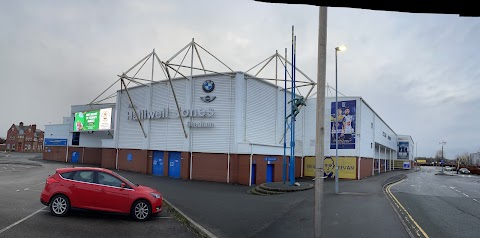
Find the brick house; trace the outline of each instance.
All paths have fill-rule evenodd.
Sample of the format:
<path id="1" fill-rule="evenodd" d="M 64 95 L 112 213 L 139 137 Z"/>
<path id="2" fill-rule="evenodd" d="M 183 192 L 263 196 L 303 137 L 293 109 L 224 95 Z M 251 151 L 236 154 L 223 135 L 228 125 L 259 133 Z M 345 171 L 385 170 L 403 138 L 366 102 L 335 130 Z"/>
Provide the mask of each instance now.
<path id="1" fill-rule="evenodd" d="M 23 122 L 20 122 L 19 125 L 12 124 L 7 133 L 6 144 L 6 149 L 11 151 L 24 152 L 42 152 L 43 148 L 44 132 L 41 130 L 36 128 L 36 124 L 25 126 Z"/>

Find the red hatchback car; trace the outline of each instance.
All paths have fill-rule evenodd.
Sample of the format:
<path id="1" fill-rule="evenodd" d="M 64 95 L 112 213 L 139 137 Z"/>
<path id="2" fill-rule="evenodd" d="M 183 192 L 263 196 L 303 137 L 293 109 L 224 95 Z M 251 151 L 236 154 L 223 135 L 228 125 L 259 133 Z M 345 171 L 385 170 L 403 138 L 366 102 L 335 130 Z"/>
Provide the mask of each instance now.
<path id="1" fill-rule="evenodd" d="M 161 194 L 154 189 L 148 187 L 135 184 L 118 174 L 110 170 L 102 168 L 78 167 L 73 168 L 65 168 L 57 169 L 55 174 L 48 177 L 40 199 L 42 204 L 49 206 L 52 213 L 57 216 L 66 216 L 71 209 L 84 209 L 118 213 L 129 214 L 136 220 L 147 220 L 151 215 L 160 213 L 162 210 L 163 199 Z"/>

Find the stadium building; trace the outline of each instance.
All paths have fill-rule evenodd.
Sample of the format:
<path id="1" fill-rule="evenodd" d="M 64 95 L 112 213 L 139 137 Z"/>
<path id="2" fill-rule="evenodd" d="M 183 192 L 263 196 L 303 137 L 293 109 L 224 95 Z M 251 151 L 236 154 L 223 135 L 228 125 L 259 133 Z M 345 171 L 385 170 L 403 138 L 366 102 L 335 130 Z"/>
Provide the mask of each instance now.
<path id="1" fill-rule="evenodd" d="M 282 180 L 283 174 L 284 152 L 286 156 L 288 177 L 291 139 L 289 125 L 285 126 L 285 101 L 291 100 L 292 86 L 288 79 L 278 77 L 286 66 L 291 66 L 289 61 L 277 53 L 255 74 L 247 72 L 235 72 L 225 65 L 230 70 L 222 73 L 205 69 L 199 56 L 201 67 L 188 66 L 169 63 L 189 46 L 192 53 L 201 47 L 193 41 L 168 61 L 162 61 L 154 51 L 145 57 L 119 77 L 116 83 L 121 84 L 121 89 L 114 92 L 115 102 L 105 104 L 95 100 L 88 104 L 71 106 L 71 115 L 64 118 L 62 124 L 46 125 L 44 159 L 72 163 L 95 164 L 107 168 L 178 178 L 250 185 Z M 359 179 L 395 169 L 404 169 L 404 163 L 412 164 L 413 158 L 399 160 L 399 137 L 373 110 L 362 97 L 340 97 L 337 111 L 335 105 L 335 98 L 327 97 L 325 103 L 325 175 L 332 177 L 335 160 L 335 128 L 338 132 L 339 178 Z M 294 163 L 295 177 L 313 176 L 314 168 L 316 98 L 309 97 L 316 83 L 297 68 L 304 80 L 298 80 L 297 86 L 302 85 L 311 89 L 302 95 L 296 90 L 295 98 L 304 97 L 306 106 L 301 107 L 295 123 Z M 150 80 L 127 76 L 129 72 L 152 59 L 152 72 L 156 62 L 166 76 L 165 80 L 153 81 L 153 72 Z M 257 76 L 273 59 L 277 64 L 274 78 Z M 189 68 L 190 74 L 179 72 L 182 67 Z M 202 74 L 193 75 L 193 69 L 200 70 Z M 138 85 L 129 87 L 125 82 L 133 82 Z M 338 116 L 338 128 L 333 124 Z M 285 87 L 285 79 L 290 85 Z"/>

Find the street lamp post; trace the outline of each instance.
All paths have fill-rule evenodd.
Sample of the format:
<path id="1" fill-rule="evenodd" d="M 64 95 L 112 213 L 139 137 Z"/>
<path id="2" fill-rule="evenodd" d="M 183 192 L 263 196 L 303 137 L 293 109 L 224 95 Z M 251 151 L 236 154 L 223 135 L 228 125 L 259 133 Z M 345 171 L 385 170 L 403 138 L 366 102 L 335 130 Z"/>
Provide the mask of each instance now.
<path id="1" fill-rule="evenodd" d="M 346 44 L 335 48 L 335 90 L 336 94 L 335 99 L 336 97 L 335 115 L 336 113 L 335 120 L 335 139 L 336 147 L 335 145 L 336 151 L 335 172 L 335 193 L 339 193 L 339 184 L 338 186 L 339 181 L 338 160 L 338 69 L 337 65 L 338 57 L 338 52 L 341 51 L 345 51 L 347 48 Z"/>
<path id="2" fill-rule="evenodd" d="M 443 151 L 444 151 L 443 149 L 444 145 L 448 142 L 443 141 L 438 143 L 442 145 L 442 151 L 441 166 L 442 170 L 441 173 L 444 173 L 444 165 L 443 167 L 444 161 L 444 155 Z"/>

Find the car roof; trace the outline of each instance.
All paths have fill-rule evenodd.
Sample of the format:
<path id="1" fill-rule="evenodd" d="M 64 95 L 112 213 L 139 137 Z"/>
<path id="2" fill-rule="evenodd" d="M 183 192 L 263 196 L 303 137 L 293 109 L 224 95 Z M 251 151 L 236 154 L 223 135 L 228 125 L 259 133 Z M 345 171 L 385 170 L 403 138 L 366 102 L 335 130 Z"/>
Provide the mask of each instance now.
<path id="1" fill-rule="evenodd" d="M 55 171 L 58 173 L 70 172 L 74 171 L 85 170 L 97 171 L 111 173 L 111 170 L 103 168 L 93 167 L 69 167 L 65 168 L 60 168 Z"/>

